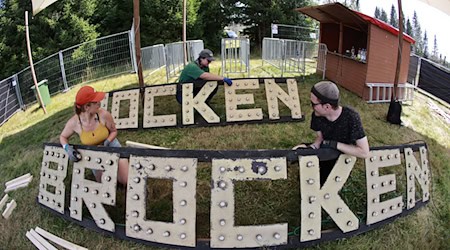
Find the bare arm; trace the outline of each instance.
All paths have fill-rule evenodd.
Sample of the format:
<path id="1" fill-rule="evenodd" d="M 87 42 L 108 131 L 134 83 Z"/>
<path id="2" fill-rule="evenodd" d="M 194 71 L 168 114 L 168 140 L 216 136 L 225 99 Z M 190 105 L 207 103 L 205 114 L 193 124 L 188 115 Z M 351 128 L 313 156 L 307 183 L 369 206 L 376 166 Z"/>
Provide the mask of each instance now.
<path id="1" fill-rule="evenodd" d="M 224 77 L 213 74 L 208 72 L 205 72 L 200 75 L 200 77 L 201 79 L 211 81 L 219 81 L 224 80 Z"/>
<path id="2" fill-rule="evenodd" d="M 107 139 L 107 140 L 111 142 L 112 141 L 116 138 L 117 134 L 117 131 L 114 120 L 112 116 L 108 111 L 102 110 L 102 117 L 105 124 L 105 125 L 109 131 L 109 135 Z"/>
<path id="3" fill-rule="evenodd" d="M 355 156 L 361 158 L 367 158 L 369 155 L 369 150 L 370 150 L 367 138 L 367 136 L 364 137 L 356 141 L 356 145 L 345 144 L 340 142 L 337 143 L 337 149 L 342 152 L 346 154 Z"/>
<path id="4" fill-rule="evenodd" d="M 63 130 L 60 135 L 59 139 L 62 146 L 63 145 L 68 144 L 69 139 L 75 132 L 75 130 L 74 129 L 76 124 L 75 123 L 73 118 L 72 118 L 68 120 Z"/>

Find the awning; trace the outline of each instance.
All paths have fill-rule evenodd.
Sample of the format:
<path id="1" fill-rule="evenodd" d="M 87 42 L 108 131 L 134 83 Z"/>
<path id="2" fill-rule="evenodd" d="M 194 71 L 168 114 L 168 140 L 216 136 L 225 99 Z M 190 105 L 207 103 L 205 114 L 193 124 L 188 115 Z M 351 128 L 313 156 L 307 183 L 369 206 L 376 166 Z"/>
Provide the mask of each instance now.
<path id="1" fill-rule="evenodd" d="M 310 6 L 296 9 L 296 10 L 313 18 L 317 20 L 322 23 L 333 23 L 337 24 L 342 23 L 347 26 L 363 31 L 367 33 L 368 31 L 369 23 L 377 26 L 397 36 L 398 36 L 399 30 L 396 28 L 382 21 L 359 12 L 351 10 L 339 3 L 334 3 L 330 4 L 315 6 Z M 404 40 L 414 44 L 415 42 L 413 38 L 406 34 L 404 34 Z"/>

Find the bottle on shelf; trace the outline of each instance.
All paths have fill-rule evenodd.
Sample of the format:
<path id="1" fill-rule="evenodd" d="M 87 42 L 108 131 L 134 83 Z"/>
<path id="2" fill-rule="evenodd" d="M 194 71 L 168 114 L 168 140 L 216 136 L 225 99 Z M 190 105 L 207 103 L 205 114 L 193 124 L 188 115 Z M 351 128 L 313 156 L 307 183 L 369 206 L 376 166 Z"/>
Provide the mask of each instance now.
<path id="1" fill-rule="evenodd" d="M 354 46 L 352 46 L 351 51 L 351 58 L 355 58 L 355 50 Z"/>

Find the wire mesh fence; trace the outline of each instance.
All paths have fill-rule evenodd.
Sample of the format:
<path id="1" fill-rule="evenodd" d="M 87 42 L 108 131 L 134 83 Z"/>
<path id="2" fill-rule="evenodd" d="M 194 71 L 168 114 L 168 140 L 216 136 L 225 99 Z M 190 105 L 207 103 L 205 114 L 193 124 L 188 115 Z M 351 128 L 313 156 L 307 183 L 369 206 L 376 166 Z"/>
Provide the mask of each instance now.
<path id="1" fill-rule="evenodd" d="M 179 76 L 179 75 L 184 68 L 185 64 L 184 63 L 184 57 L 183 42 L 176 42 L 165 45 L 166 64 L 166 72 L 167 82 L 171 78 Z M 190 40 L 186 42 L 187 54 L 188 61 L 193 61 L 197 59 L 200 52 L 204 48 L 204 44 L 202 40 Z"/>
<path id="2" fill-rule="evenodd" d="M 248 73 L 250 76 L 250 44 L 249 39 L 243 38 L 223 38 L 221 44 L 222 68 L 223 74 L 244 73 Z"/>
<path id="3" fill-rule="evenodd" d="M 317 44 L 319 43 L 300 41 L 287 39 L 269 38 L 264 38 L 263 41 L 262 60 L 277 68 L 281 71 L 281 77 L 285 73 L 297 73 L 304 74 L 316 70 L 316 69 L 325 70 L 327 48 L 325 44 Z"/>
<path id="4" fill-rule="evenodd" d="M 315 28 L 300 26 L 281 24 L 272 23 L 271 26 L 271 38 L 275 38 L 295 40 L 304 41 L 314 42 L 318 43 L 319 41 L 319 29 Z"/>
<path id="5" fill-rule="evenodd" d="M 0 126 L 5 122 L 21 108 L 21 103 L 18 97 L 17 92 L 17 82 L 14 75 L 4 80 L 0 81 Z"/>
<path id="6" fill-rule="evenodd" d="M 149 76 L 153 74 L 155 72 L 165 67 L 166 63 L 164 46 L 163 44 L 159 44 L 157 45 L 149 46 L 141 49 L 141 58 L 144 75 L 144 78 Z"/>

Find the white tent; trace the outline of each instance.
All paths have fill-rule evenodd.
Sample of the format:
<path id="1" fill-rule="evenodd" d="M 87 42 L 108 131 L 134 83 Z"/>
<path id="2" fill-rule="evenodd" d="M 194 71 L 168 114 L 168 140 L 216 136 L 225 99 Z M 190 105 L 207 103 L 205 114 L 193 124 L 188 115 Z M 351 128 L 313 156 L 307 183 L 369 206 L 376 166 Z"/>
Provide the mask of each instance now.
<path id="1" fill-rule="evenodd" d="M 58 0 L 32 0 L 32 2 L 33 16 L 34 16 L 47 7 L 53 3 L 57 1 Z"/>
<path id="2" fill-rule="evenodd" d="M 419 0 L 443 12 L 449 15 L 450 15 L 450 0 Z"/>

